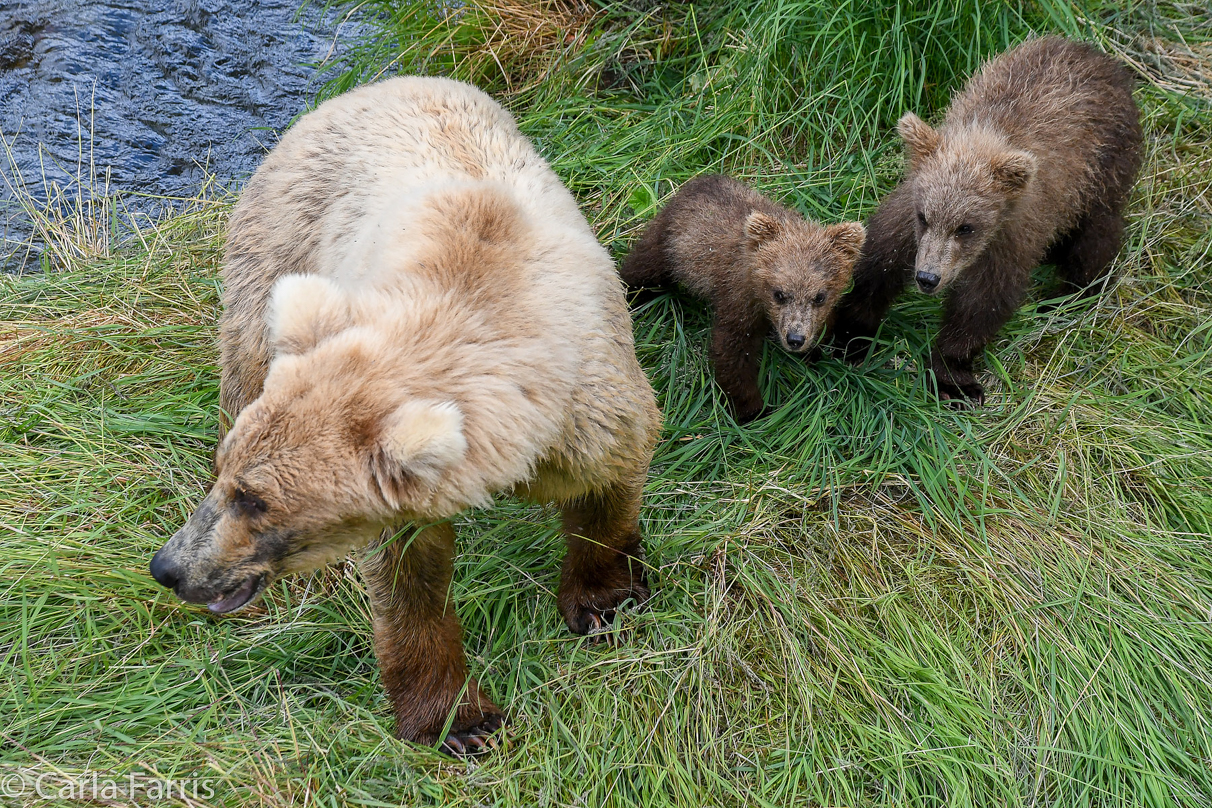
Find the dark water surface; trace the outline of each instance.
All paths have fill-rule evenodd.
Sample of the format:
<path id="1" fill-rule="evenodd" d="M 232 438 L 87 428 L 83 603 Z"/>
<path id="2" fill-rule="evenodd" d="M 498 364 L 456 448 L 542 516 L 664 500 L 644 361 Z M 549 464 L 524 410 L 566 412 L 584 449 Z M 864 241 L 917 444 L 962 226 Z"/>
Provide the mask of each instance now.
<path id="1" fill-rule="evenodd" d="M 226 186 L 246 178 L 291 119 L 306 107 L 319 85 L 312 66 L 335 54 L 337 18 L 311 8 L 300 15 L 298 0 L 0 0 L 0 132 L 10 146 L 16 172 L 0 146 L 0 169 L 10 182 L 17 172 L 35 196 L 44 199 L 43 177 L 72 192 L 78 170 L 88 183 L 122 192 L 183 197 L 196 195 L 209 174 Z M 13 192 L 8 182 L 0 182 L 0 218 L 7 226 L 9 239 L 22 236 L 21 216 L 13 217 Z M 124 196 L 125 204 L 152 214 L 164 205 L 161 200 Z"/>

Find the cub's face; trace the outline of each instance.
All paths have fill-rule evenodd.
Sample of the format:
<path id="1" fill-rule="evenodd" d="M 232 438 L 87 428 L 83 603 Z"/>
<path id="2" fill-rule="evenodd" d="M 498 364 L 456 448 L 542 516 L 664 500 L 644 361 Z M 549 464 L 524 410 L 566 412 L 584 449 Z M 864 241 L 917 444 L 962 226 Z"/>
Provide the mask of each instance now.
<path id="1" fill-rule="evenodd" d="M 402 518 L 420 517 L 444 473 L 462 458 L 466 448 L 460 411 L 454 403 L 394 397 L 390 390 L 368 388 L 369 369 L 388 361 L 385 345 L 364 328 L 351 328 L 311 351 L 308 331 L 277 334 L 279 346 L 290 336 L 306 353 L 278 356 L 272 364 L 261 397 L 242 411 L 216 452 L 216 483 L 187 522 L 156 554 L 151 563 L 153 577 L 188 602 L 207 604 L 215 612 L 231 612 L 252 602 L 274 579 L 285 574 L 313 569 L 339 559 L 375 537 L 384 527 Z M 337 290 L 314 289 L 324 304 L 340 299 Z"/>
<path id="2" fill-rule="evenodd" d="M 965 132 L 945 140 L 938 133 L 911 113 L 907 113 L 898 125 L 906 146 L 914 204 L 914 225 L 918 249 L 915 264 L 915 280 L 920 291 L 929 294 L 939 294 L 953 283 L 982 256 L 1001 229 L 1006 215 L 1034 178 L 1036 167 L 1034 155 L 1010 149 L 999 136 L 980 132 Z"/>
<path id="3" fill-rule="evenodd" d="M 815 345 L 849 280 L 865 236 L 863 226 L 858 223 L 845 223 L 824 227 L 808 221 L 785 222 L 759 212 L 752 212 L 746 220 L 745 230 L 756 294 L 783 348 L 791 353 L 804 353 Z"/>
<path id="4" fill-rule="evenodd" d="M 947 195 L 939 194 L 936 186 L 923 183 L 915 186 L 915 231 L 918 247 L 915 264 L 915 280 L 920 291 L 929 294 L 938 294 L 947 288 L 984 253 L 1000 226 L 1002 212 L 1000 206 L 978 195 L 961 191 Z"/>

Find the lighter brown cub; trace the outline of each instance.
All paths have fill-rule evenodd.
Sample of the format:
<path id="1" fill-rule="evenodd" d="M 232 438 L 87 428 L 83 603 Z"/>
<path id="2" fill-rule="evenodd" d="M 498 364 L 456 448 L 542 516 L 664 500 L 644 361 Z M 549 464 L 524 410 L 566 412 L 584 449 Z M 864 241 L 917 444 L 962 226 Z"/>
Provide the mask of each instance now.
<path id="1" fill-rule="evenodd" d="M 1067 291 L 1088 295 L 1102 286 L 1121 244 L 1125 208 L 1142 160 L 1143 135 L 1133 95 L 1133 77 L 1122 64 L 1087 44 L 1049 37 L 1027 42 L 988 61 L 957 96 L 938 128 L 932 128 L 911 112 L 903 116 L 898 126 L 907 155 L 906 179 L 882 201 L 868 223 L 868 237 L 854 272 L 854 287 L 839 307 L 834 336 L 851 359 L 863 356 L 892 301 L 908 285 L 945 298 L 942 325 L 935 340 L 930 369 L 940 398 L 963 405 L 983 403 L 984 389 L 974 373 L 974 360 L 1020 306 L 1034 268 L 1041 263 L 1056 263 Z"/>
<path id="2" fill-rule="evenodd" d="M 638 524 L 640 496 L 661 422 L 652 391 L 636 361 L 622 284 L 570 195 L 499 105 L 470 86 L 442 79 L 402 78 L 363 88 L 328 102 L 296 123 L 251 179 L 231 219 L 224 272 L 221 403 L 231 426 L 216 451 L 216 483 L 186 524 L 155 554 L 151 574 L 182 598 L 221 613 L 243 608 L 283 574 L 314 569 L 369 544 L 363 567 L 372 602 L 376 650 L 400 737 L 463 755 L 493 746 L 506 716 L 467 674 L 458 619 L 449 598 L 454 540 L 450 517 L 510 492 L 561 507 L 568 547 L 557 598 L 568 626 L 580 634 L 605 627 L 621 604 L 647 598 Z"/>

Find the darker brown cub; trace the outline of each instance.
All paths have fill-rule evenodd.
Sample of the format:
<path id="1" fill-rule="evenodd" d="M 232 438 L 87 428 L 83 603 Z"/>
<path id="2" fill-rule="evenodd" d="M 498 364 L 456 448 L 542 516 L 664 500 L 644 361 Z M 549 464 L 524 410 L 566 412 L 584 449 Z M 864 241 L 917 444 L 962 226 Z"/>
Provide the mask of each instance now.
<path id="1" fill-rule="evenodd" d="M 1092 283 L 1106 275 L 1120 247 L 1124 207 L 1141 163 L 1142 131 L 1132 93 L 1133 79 L 1121 64 L 1084 44 L 1053 37 L 1031 41 L 988 62 L 957 97 L 937 131 L 909 112 L 899 122 L 908 162 L 906 180 L 882 201 L 869 222 L 869 236 L 854 272 L 855 286 L 838 307 L 835 340 L 852 357 L 862 356 L 893 299 L 913 280 L 926 294 L 946 294 L 943 323 L 935 343 L 932 365 L 940 398 L 983 403 L 984 390 L 972 371 L 973 359 L 1020 306 L 1032 269 L 1043 261 L 1056 262 L 1071 290 L 1089 293 Z"/>
<path id="2" fill-rule="evenodd" d="M 632 288 L 678 284 L 713 305 L 715 313 L 711 350 L 716 379 L 727 395 L 739 424 L 751 421 L 763 412 L 763 403 L 757 380 L 763 338 L 773 329 L 785 350 L 802 354 L 814 347 L 847 283 L 864 238 L 863 225 L 853 222 L 822 226 L 780 206 L 740 182 L 721 175 L 707 175 L 688 181 L 647 228 L 621 268 L 622 279 Z"/>

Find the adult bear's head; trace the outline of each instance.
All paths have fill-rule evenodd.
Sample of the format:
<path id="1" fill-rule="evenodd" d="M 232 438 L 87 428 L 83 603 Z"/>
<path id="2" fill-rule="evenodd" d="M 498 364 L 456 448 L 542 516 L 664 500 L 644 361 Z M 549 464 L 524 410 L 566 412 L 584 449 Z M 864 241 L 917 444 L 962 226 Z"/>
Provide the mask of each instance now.
<path id="1" fill-rule="evenodd" d="M 401 391 L 381 370 L 399 360 L 382 331 L 355 316 L 356 307 L 334 283 L 320 278 L 291 276 L 278 281 L 271 307 L 271 331 L 276 351 L 260 397 L 241 412 L 216 452 L 215 484 L 185 525 L 157 552 L 150 565 L 153 577 L 188 602 L 206 603 L 213 612 L 230 612 L 251 602 L 277 576 L 324 566 L 369 541 L 391 523 L 442 519 L 468 505 L 437 494 L 450 488 L 444 480 L 468 452 L 462 413 L 456 402 L 427 397 L 424 390 Z"/>

